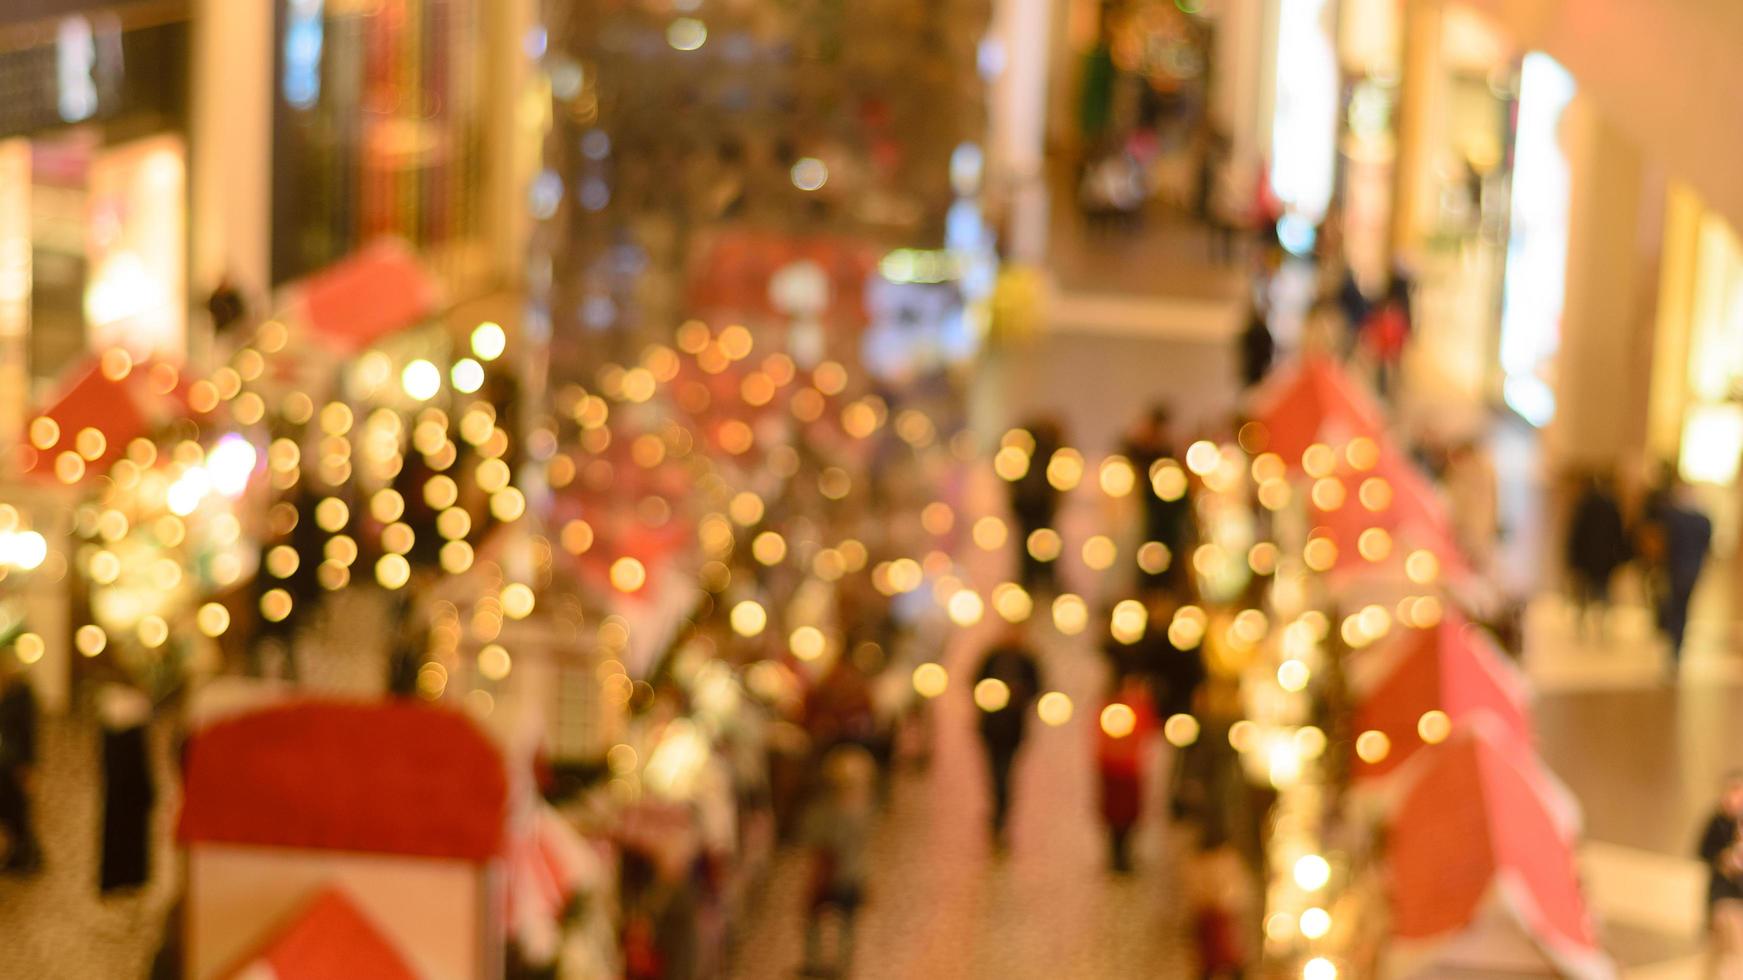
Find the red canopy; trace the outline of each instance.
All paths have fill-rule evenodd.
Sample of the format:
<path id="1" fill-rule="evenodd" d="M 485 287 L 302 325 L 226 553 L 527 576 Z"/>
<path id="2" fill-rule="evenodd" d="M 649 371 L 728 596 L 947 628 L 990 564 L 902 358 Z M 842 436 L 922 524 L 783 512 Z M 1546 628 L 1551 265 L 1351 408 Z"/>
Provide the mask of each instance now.
<path id="1" fill-rule="evenodd" d="M 1384 430 L 1383 414 L 1336 363 L 1324 357 L 1310 356 L 1300 360 L 1293 371 L 1270 381 L 1257 397 L 1251 417 L 1267 429 L 1266 450 L 1280 455 L 1291 467 L 1299 470 L 1302 454 L 1315 442 L 1342 443 L 1359 436 L 1378 438 Z"/>
<path id="2" fill-rule="evenodd" d="M 1402 456 L 1390 448 L 1382 448 L 1373 469 L 1359 470 L 1346 466 L 1329 478 L 1343 484 L 1342 504 L 1331 510 L 1313 509 L 1317 524 L 1327 529 L 1338 548 L 1338 569 L 1364 565 L 1359 549 L 1361 533 L 1372 528 L 1384 529 L 1394 537 L 1394 546 L 1389 556 L 1394 567 L 1413 549 L 1427 549 L 1437 557 L 1446 575 L 1461 576 L 1469 573 L 1469 566 L 1452 535 L 1445 508 L 1427 478 Z M 1373 496 L 1384 505 L 1371 508 L 1361 492 L 1370 481 L 1380 481 L 1386 492 Z"/>
<path id="3" fill-rule="evenodd" d="M 1446 938 L 1474 924 L 1486 903 L 1498 897 L 1532 939 L 1558 960 L 1590 957 L 1596 949 L 1594 930 L 1578 880 L 1574 849 L 1553 816 L 1541 775 L 1528 769 L 1530 757 L 1473 729 L 1434 749 L 1429 765 L 1414 782 L 1394 814 L 1387 839 L 1387 860 L 1391 875 L 1392 931 L 1406 941 Z"/>
<path id="4" fill-rule="evenodd" d="M 1380 682 L 1367 691 L 1352 715 L 1355 732 L 1378 731 L 1388 736 L 1391 751 L 1377 763 L 1355 763 L 1354 778 L 1379 778 L 1393 772 L 1425 748 L 1417 728 L 1423 714 L 1434 709 L 1445 712 L 1456 728 L 1464 728 L 1475 715 L 1491 715 L 1514 746 L 1529 747 L 1533 740 L 1524 691 L 1483 631 L 1450 612 L 1437 627 L 1405 632 L 1400 641 L 1405 651 Z M 1367 652 L 1364 657 L 1396 656 L 1397 646 Z"/>
<path id="5" fill-rule="evenodd" d="M 389 334 L 413 325 L 437 312 L 441 295 L 435 279 L 423 268 L 407 245 L 394 239 L 383 239 L 307 278 L 298 287 L 297 309 L 315 335 L 346 354 L 364 349 Z"/>
<path id="6" fill-rule="evenodd" d="M 373 980 L 416 980 L 417 975 L 391 940 L 337 888 L 329 888 L 321 892 L 241 966 L 225 975 L 234 979 L 268 977 L 274 980 L 326 980 L 337 976 L 367 977 Z"/>
<path id="7" fill-rule="evenodd" d="M 87 472 L 99 473 L 124 455 L 128 442 L 188 413 L 175 368 L 165 362 L 148 362 L 135 365 L 119 380 L 104 375 L 99 357 L 91 356 L 68 375 L 68 380 L 34 418 L 49 417 L 59 426 L 59 439 L 54 445 L 40 450 L 29 472 L 52 474 L 55 460 L 62 452 L 74 450 L 79 432 L 89 427 L 104 434 L 106 447 L 102 455 L 90 461 Z"/>
<path id="8" fill-rule="evenodd" d="M 454 858 L 481 863 L 499 855 L 504 845 L 507 779 L 501 753 L 475 725 L 458 713 L 411 703 L 357 704 L 309 701 L 268 708 L 220 722 L 194 736 L 189 744 L 179 836 L 183 842 L 208 842 Z"/>

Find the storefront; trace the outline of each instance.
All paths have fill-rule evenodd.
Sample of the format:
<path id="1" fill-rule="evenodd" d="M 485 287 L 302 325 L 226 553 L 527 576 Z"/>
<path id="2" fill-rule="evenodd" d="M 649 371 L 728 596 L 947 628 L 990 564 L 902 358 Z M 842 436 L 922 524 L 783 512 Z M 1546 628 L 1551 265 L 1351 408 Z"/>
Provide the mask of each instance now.
<path id="1" fill-rule="evenodd" d="M 1489 401 L 1503 395 L 1502 332 L 1503 283 L 1513 245 L 1509 242 L 1510 188 L 1514 165 L 1521 53 L 1486 20 L 1459 3 L 1406 4 L 1403 15 L 1402 100 L 1398 107 L 1398 140 L 1392 222 L 1392 254 L 1420 283 L 1417 306 L 1436 314 L 1417 319 L 1418 355 L 1436 365 L 1437 380 L 1446 395 L 1470 401 Z M 1530 403 L 1515 409 L 1539 426 L 1550 417 Z M 1549 134 L 1532 136 L 1554 143 L 1553 112 Z M 1528 374 L 1530 365 L 1514 369 Z"/>
<path id="2" fill-rule="evenodd" d="M 271 280 L 277 286 L 338 261 L 376 238 L 395 237 L 410 243 L 447 284 L 472 291 L 490 272 L 486 207 L 487 98 L 490 57 L 487 5 L 477 0 L 392 0 L 371 4 L 286 0 L 276 5 L 272 154 L 273 183 Z"/>
<path id="3" fill-rule="evenodd" d="M 1 36 L 0 74 L 23 82 L 0 106 L 0 338 L 0 370 L 7 380 L 0 421 L 18 433 L 24 405 L 90 350 L 121 344 L 135 354 L 180 358 L 186 353 L 186 58 L 189 28 L 178 5 L 104 5 L 51 3 L 40 12 L 61 17 L 51 27 Z"/>

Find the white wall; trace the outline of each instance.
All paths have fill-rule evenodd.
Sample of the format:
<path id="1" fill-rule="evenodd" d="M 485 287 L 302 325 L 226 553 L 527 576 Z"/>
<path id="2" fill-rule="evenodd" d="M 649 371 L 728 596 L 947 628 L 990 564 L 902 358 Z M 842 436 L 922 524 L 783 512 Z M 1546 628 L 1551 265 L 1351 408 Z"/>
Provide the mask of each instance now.
<path id="1" fill-rule="evenodd" d="M 455 860 L 223 845 L 199 844 L 188 849 L 186 921 L 187 976 L 196 980 L 220 976 L 272 936 L 303 905 L 329 885 L 342 885 L 349 898 L 401 947 L 420 974 L 433 980 L 465 980 L 497 974 L 501 949 L 488 949 L 484 931 L 486 901 L 481 868 Z"/>

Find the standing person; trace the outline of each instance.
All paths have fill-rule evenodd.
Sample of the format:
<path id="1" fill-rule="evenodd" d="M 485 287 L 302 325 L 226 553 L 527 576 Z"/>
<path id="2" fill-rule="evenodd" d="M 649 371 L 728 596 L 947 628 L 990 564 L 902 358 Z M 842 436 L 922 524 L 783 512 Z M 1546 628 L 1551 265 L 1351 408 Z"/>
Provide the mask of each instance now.
<path id="1" fill-rule="evenodd" d="M 857 746 L 843 744 L 831 750 L 822 762 L 826 793 L 807 815 L 803 836 L 813 861 L 805 945 L 805 976 L 846 976 L 850 968 L 855 914 L 864 897 L 864 888 L 868 875 L 866 850 L 874 814 L 876 765 L 869 752 Z M 832 912 L 837 916 L 838 928 L 833 963 L 826 963 L 822 957 L 824 919 Z"/>
<path id="2" fill-rule="evenodd" d="M 143 886 L 150 880 L 150 817 L 156 798 L 148 741 L 151 704 L 144 694 L 124 684 L 109 684 L 99 693 L 99 713 L 102 724 L 103 811 L 100 889 L 104 893 Z"/>
<path id="3" fill-rule="evenodd" d="M 247 301 L 227 271 L 220 278 L 207 300 L 206 306 L 215 334 L 220 337 L 228 336 L 236 327 L 246 322 L 248 314 Z"/>
<path id="4" fill-rule="evenodd" d="M 1670 488 L 1652 519 L 1657 527 L 1662 549 L 1662 589 L 1658 609 L 1658 622 L 1669 643 L 1670 653 L 1669 667 L 1673 677 L 1679 668 L 1688 622 L 1690 604 L 1711 545 L 1713 529 L 1711 520 L 1696 507 L 1687 484 L 1677 480 Z"/>
<path id="5" fill-rule="evenodd" d="M 1052 564 L 1036 558 L 1026 548 L 1029 538 L 1036 530 L 1053 527 L 1061 494 L 1050 483 L 1047 476 L 1048 463 L 1063 444 L 1063 427 L 1053 418 L 1041 418 L 1027 427 L 1034 440 L 1029 466 L 1024 476 L 1011 484 L 1011 508 L 1019 530 L 1016 543 L 1021 557 L 1023 585 L 1031 592 L 1054 589 L 1056 582 Z"/>
<path id="6" fill-rule="evenodd" d="M 1368 314 L 1362 325 L 1362 340 L 1376 363 L 1376 387 L 1383 398 L 1395 399 L 1399 392 L 1401 362 L 1404 350 L 1413 331 L 1411 281 L 1401 268 L 1395 270 L 1385 296 Z"/>
<path id="7" fill-rule="evenodd" d="M 991 682 L 1003 686 L 1002 697 L 993 696 L 986 699 L 979 722 L 980 735 L 987 754 L 992 796 L 991 831 L 995 846 L 1001 853 L 1007 846 L 1006 829 L 1010 803 L 1012 770 L 1025 734 L 1030 707 L 1040 690 L 1040 677 L 1037 661 L 1019 629 L 1013 627 L 984 657 L 976 674 L 977 694 L 983 683 Z"/>
<path id="8" fill-rule="evenodd" d="M 0 844 L 5 848 L 0 853 L 0 872 L 26 874 L 37 870 L 41 863 L 40 846 L 33 829 L 29 786 L 36 763 L 37 705 L 34 692 L 23 676 L 15 652 L 7 652 L 0 663 Z"/>
<path id="9" fill-rule="evenodd" d="M 1722 957 L 1743 957 L 1743 770 L 1734 770 L 1725 777 L 1716 809 L 1708 821 L 1698 844 L 1697 855 L 1707 865 L 1709 878 L 1706 901 L 1708 924 L 1711 935 L 1711 967 L 1720 965 Z"/>
<path id="10" fill-rule="evenodd" d="M 1599 613 L 1599 634 L 1601 639 L 1609 601 L 1611 581 L 1615 572 L 1629 557 L 1628 540 L 1620 505 L 1609 483 L 1601 474 L 1592 473 L 1585 478 L 1570 521 L 1566 544 L 1566 561 L 1575 609 L 1577 633 L 1583 637 L 1590 611 L 1595 604 Z"/>
<path id="11" fill-rule="evenodd" d="M 1117 875 L 1132 871 L 1130 847 L 1131 832 L 1141 816 L 1144 787 L 1145 748 L 1156 726 L 1155 715 L 1144 679 L 1135 672 L 1118 678 L 1112 695 L 1104 706 L 1096 730 L 1096 758 L 1100 787 L 1101 814 L 1108 831 L 1110 867 Z M 1128 709 L 1130 715 L 1112 713 L 1116 705 Z"/>
<path id="12" fill-rule="evenodd" d="M 1269 373 L 1275 357 L 1276 344 L 1263 307 L 1255 302 L 1240 340 L 1241 376 L 1244 388 L 1255 387 Z"/>
<path id="13" fill-rule="evenodd" d="M 1185 493 L 1171 500 L 1163 499 L 1154 489 L 1152 480 L 1157 464 L 1174 455 L 1171 413 L 1167 405 L 1157 404 L 1150 409 L 1124 445 L 1123 451 L 1142 478 L 1145 491 L 1140 494 L 1144 510 L 1144 540 L 1162 543 L 1173 557 L 1185 554 L 1189 544 L 1188 537 L 1192 528 L 1192 512 L 1189 496 Z M 1178 585 L 1184 564 L 1171 562 L 1168 567 L 1158 573 L 1142 572 L 1142 583 L 1150 588 L 1170 582 Z"/>

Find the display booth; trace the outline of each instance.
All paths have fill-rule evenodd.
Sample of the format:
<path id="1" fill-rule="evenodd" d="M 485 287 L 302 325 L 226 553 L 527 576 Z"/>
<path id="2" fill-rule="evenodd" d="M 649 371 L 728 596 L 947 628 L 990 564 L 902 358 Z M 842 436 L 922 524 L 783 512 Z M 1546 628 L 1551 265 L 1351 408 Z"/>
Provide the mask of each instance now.
<path id="1" fill-rule="evenodd" d="M 1575 850 L 1576 811 L 1571 798 L 1530 756 L 1522 758 L 1516 748 L 1478 725 L 1437 747 L 1391 816 L 1385 848 L 1393 938 L 1382 975 L 1403 978 L 1493 975 L 1607 980 L 1616 976 L 1615 967 L 1600 949 L 1593 920 L 1580 887 Z"/>
<path id="2" fill-rule="evenodd" d="M 185 936 L 187 977 L 219 977 L 289 940 L 294 948 L 299 928 L 363 935 L 359 922 L 373 924 L 372 949 L 390 947 L 402 956 L 409 976 L 462 978 L 502 976 L 505 959 L 505 859 L 509 852 L 509 778 L 501 754 L 484 733 L 460 714 L 409 703 L 358 704 L 304 701 L 286 703 L 222 719 L 189 740 L 179 838 L 187 850 Z"/>
<path id="3" fill-rule="evenodd" d="M 1361 653 L 1351 668 L 1352 685 L 1358 689 L 1358 703 L 1351 716 L 1354 729 L 1360 732 L 1376 731 L 1385 736 L 1391 749 L 1382 759 L 1355 767 L 1351 775 L 1359 783 L 1383 778 L 1399 771 L 1428 747 L 1425 737 L 1445 737 L 1434 729 L 1439 720 L 1423 721 L 1428 712 L 1441 711 L 1453 731 L 1466 728 L 1480 715 L 1494 720 L 1496 733 L 1509 745 L 1528 751 L 1533 741 L 1528 713 L 1529 695 L 1526 679 L 1503 658 L 1484 632 L 1455 613 L 1433 628 L 1406 632 L 1393 643 Z"/>
<path id="4" fill-rule="evenodd" d="M 1332 360 L 1319 357 L 1300 359 L 1294 368 L 1274 374 L 1257 395 L 1248 414 L 1265 428 L 1267 435 L 1265 449 L 1282 457 L 1292 468 L 1298 468 L 1307 449 L 1316 443 L 1342 444 L 1356 437 L 1378 437 L 1384 430 L 1384 417 L 1379 409 Z"/>

